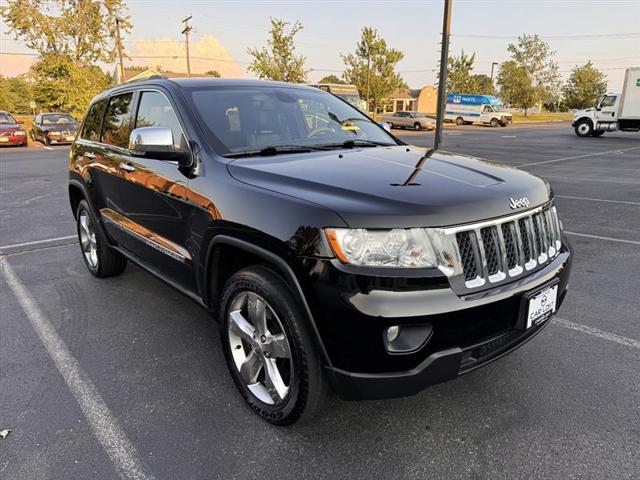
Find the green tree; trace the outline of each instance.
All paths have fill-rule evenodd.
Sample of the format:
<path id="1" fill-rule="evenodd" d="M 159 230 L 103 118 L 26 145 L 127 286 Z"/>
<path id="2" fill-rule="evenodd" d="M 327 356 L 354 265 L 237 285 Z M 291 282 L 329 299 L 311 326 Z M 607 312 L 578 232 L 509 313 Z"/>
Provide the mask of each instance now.
<path id="1" fill-rule="evenodd" d="M 101 91 L 109 87 L 113 81 L 112 77 L 104 73 L 99 67 L 95 66 L 78 64 L 68 55 L 47 54 L 31 67 L 29 75 L 33 82 L 33 92 L 35 100 L 42 110 L 59 110 L 69 112 L 79 117 L 84 112 L 92 98 Z"/>
<path id="2" fill-rule="evenodd" d="M 476 87 L 472 73 L 475 61 L 475 53 L 468 55 L 462 49 L 459 56 L 452 55 L 448 57 L 447 67 L 446 90 L 449 93 L 475 93 Z M 439 77 L 439 69 L 438 71 L 438 79 Z"/>
<path id="3" fill-rule="evenodd" d="M 317 83 L 341 84 L 348 84 L 344 80 L 333 74 L 329 75 L 324 77 Z"/>
<path id="4" fill-rule="evenodd" d="M 17 39 L 21 39 L 27 47 L 36 51 L 41 55 L 66 55 L 77 63 L 89 64 L 114 61 L 116 52 L 116 19 L 120 20 L 121 34 L 130 31 L 131 25 L 127 17 L 124 0 L 101 0 L 97 1 L 81 0 L 7 0 L 6 6 L 1 7 L 2 18 Z"/>
<path id="5" fill-rule="evenodd" d="M 497 83 L 500 89 L 500 97 L 506 102 L 512 106 L 524 109 L 526 114 L 527 109 L 534 105 L 536 101 L 535 90 L 532 85 L 531 77 L 524 67 L 520 66 L 514 61 L 506 61 L 501 64 L 498 74 Z"/>
<path id="6" fill-rule="evenodd" d="M 5 110 L 14 113 L 27 113 L 31 112 L 30 103 L 33 99 L 32 86 L 24 76 L 8 78 L 0 76 L 0 110 Z"/>
<path id="7" fill-rule="evenodd" d="M 473 74 L 472 78 L 474 89 L 473 93 L 480 95 L 493 95 L 495 90 L 491 79 L 488 75 L 484 74 Z"/>
<path id="8" fill-rule="evenodd" d="M 289 29 L 290 23 L 280 19 L 271 18 L 271 24 L 270 37 L 267 41 L 267 45 L 261 48 L 249 48 L 248 53 L 253 59 L 247 69 L 254 73 L 260 78 L 297 83 L 305 82 L 308 71 L 304 69 L 305 57 L 296 55 L 294 38 L 304 27 L 297 20 Z"/>
<path id="9" fill-rule="evenodd" d="M 377 30 L 370 27 L 363 27 L 361 38 L 356 47 L 356 52 L 341 56 L 346 67 L 343 76 L 347 83 L 353 84 L 358 88 L 360 95 L 368 101 L 368 107 L 370 111 L 375 111 L 392 92 L 405 84 L 402 78 L 395 70 L 397 63 L 405 57 L 401 51 L 387 47 L 386 41 L 378 35 Z"/>
<path id="10" fill-rule="evenodd" d="M 570 76 L 563 88 L 566 103 L 569 108 L 583 109 L 595 105 L 598 98 L 606 92 L 607 88 L 607 84 L 606 75 L 596 68 L 589 60 L 585 65 L 574 67 Z"/>
<path id="11" fill-rule="evenodd" d="M 507 95 L 503 91 L 515 96 L 509 102 L 524 109 L 525 117 L 529 108 L 544 103 L 550 103 L 559 99 L 560 93 L 560 80 L 557 63 L 553 58 L 555 54 L 550 48 L 549 44 L 541 40 L 538 35 L 524 35 L 519 37 L 517 43 L 509 44 L 508 48 L 513 60 L 501 64 L 500 71 L 511 71 L 519 75 L 516 80 L 511 80 L 507 74 L 498 75 L 498 84 L 502 98 L 507 100 Z M 509 83 L 517 84 L 517 88 Z"/>

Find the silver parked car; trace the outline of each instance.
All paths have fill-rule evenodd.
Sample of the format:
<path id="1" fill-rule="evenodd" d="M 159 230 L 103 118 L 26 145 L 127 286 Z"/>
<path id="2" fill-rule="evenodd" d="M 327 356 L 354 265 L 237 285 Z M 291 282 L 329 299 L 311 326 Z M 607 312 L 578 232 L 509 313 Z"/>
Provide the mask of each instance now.
<path id="1" fill-rule="evenodd" d="M 399 111 L 392 114 L 387 114 L 383 115 L 382 121 L 388 123 L 391 128 L 411 128 L 417 130 L 425 129 L 427 130 L 431 130 L 435 129 L 435 119 L 426 115 L 426 114 L 420 112 L 404 111 Z"/>

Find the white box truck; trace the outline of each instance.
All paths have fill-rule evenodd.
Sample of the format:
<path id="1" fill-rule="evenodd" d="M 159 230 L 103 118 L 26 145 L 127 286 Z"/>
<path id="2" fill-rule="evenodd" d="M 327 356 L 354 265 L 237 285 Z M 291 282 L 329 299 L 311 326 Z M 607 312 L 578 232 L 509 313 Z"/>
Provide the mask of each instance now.
<path id="1" fill-rule="evenodd" d="M 512 114 L 503 108 L 502 104 L 497 97 L 489 95 L 477 95 L 467 94 L 451 93 L 447 95 L 447 100 L 444 119 L 460 125 L 475 123 L 479 123 L 496 127 L 500 126 L 505 127 L 512 123 Z"/>
<path id="2" fill-rule="evenodd" d="M 576 134 L 581 137 L 594 136 L 599 136 L 607 132 L 612 132 L 618 130 L 639 132 L 640 128 L 640 67 L 626 69 L 622 94 L 616 93 L 607 93 L 599 99 L 595 107 L 575 112 L 572 125 Z"/>

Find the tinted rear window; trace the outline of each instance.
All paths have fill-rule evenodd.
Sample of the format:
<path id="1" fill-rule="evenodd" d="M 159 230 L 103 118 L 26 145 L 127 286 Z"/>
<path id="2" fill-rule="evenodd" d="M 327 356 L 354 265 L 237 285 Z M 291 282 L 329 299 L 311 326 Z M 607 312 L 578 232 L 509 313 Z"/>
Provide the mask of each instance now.
<path id="1" fill-rule="evenodd" d="M 106 98 L 93 104 L 87 114 L 81 136 L 81 138 L 92 141 L 99 141 L 100 135 L 100 130 L 103 116 L 107 101 Z"/>
<path id="2" fill-rule="evenodd" d="M 124 148 L 128 147 L 129 136 L 132 129 L 132 105 L 133 93 L 127 93 L 110 98 L 103 124 L 102 143 L 116 146 Z"/>

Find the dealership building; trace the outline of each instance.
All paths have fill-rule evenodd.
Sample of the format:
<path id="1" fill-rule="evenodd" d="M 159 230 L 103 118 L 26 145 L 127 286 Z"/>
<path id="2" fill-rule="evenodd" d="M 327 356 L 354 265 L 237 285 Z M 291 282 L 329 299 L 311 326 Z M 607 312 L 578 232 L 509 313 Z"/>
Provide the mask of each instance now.
<path id="1" fill-rule="evenodd" d="M 426 113 L 435 113 L 437 109 L 437 86 L 426 86 L 421 89 L 397 89 L 385 100 L 380 109 L 379 113 L 393 113 L 397 111 L 416 111 Z"/>

